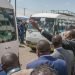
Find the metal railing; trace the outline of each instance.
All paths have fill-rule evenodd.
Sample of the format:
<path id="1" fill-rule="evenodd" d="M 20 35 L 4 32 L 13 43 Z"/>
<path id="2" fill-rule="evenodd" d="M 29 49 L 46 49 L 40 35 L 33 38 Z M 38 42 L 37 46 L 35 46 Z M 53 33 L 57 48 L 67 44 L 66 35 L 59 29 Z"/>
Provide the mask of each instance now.
<path id="1" fill-rule="evenodd" d="M 71 16 L 75 16 L 75 13 L 72 12 L 67 10 L 50 10 L 51 13 L 61 14 Z"/>

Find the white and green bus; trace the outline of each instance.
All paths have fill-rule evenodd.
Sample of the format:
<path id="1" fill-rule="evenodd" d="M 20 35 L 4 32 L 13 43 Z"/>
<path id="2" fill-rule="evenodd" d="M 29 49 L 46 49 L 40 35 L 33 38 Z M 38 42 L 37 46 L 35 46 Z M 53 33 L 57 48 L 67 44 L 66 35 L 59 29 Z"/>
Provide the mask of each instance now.
<path id="1" fill-rule="evenodd" d="M 70 14 L 66 13 L 68 14 L 64 13 L 57 13 L 59 14 L 55 13 L 36 13 L 38 14 L 34 14 L 30 17 L 32 18 L 36 21 L 37 21 L 38 24 L 40 28 L 41 28 L 47 31 L 51 34 L 53 35 L 58 34 L 64 31 L 70 26 L 75 26 L 75 15 Z M 40 33 L 41 32 L 39 32 L 34 28 L 33 27 L 30 23 L 28 26 L 28 28 L 26 36 L 26 40 L 29 45 L 33 47 L 33 45 L 35 45 L 38 41 L 42 39 L 46 39 L 47 41 L 47 39 L 43 37 Z"/>
<path id="2" fill-rule="evenodd" d="M 39 26 L 40 26 L 48 31 L 50 31 L 48 32 L 54 34 L 59 33 L 65 30 L 70 26 L 75 26 L 75 15 L 72 15 L 68 13 L 37 13 L 39 14 L 35 14 L 31 16 L 31 17 L 37 21 Z"/>

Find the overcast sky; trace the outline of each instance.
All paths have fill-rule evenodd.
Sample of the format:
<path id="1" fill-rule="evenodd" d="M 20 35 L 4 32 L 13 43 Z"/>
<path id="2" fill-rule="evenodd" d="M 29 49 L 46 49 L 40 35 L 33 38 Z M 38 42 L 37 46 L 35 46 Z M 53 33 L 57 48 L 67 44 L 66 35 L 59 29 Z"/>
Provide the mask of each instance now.
<path id="1" fill-rule="evenodd" d="M 18 16 L 21 15 L 23 16 L 24 13 L 23 8 L 26 8 L 26 14 L 27 16 L 35 13 L 42 12 L 49 12 L 51 10 L 68 10 L 74 12 L 75 12 L 75 0 L 17 0 L 17 14 Z M 14 1 L 16 0 L 11 0 L 11 3 L 14 7 Z"/>

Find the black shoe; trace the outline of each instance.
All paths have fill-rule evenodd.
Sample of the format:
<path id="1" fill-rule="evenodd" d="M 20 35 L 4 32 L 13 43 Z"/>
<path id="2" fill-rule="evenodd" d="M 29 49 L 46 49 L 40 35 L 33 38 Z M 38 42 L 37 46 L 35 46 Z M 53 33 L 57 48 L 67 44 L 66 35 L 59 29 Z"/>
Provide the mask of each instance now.
<path id="1" fill-rule="evenodd" d="M 26 44 L 23 42 L 21 42 L 21 44 Z"/>

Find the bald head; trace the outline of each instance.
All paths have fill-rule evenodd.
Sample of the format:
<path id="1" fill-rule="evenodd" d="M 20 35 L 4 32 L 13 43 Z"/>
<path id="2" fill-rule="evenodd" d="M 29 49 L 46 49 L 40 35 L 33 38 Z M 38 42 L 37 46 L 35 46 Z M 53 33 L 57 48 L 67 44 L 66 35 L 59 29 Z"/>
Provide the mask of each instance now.
<path id="1" fill-rule="evenodd" d="M 34 69 L 34 71 L 30 74 L 33 75 L 56 75 L 55 69 L 54 71 L 50 66 L 51 65 L 46 64 L 42 64 L 44 65 L 41 65 Z"/>
<path id="2" fill-rule="evenodd" d="M 61 45 L 62 43 L 62 37 L 59 35 L 57 35 L 52 38 L 52 42 L 55 48 L 56 47 L 57 47 Z"/>
<path id="3" fill-rule="evenodd" d="M 37 51 L 40 53 L 50 52 L 50 45 L 48 41 L 44 40 L 40 40 L 37 44 Z"/>
<path id="4" fill-rule="evenodd" d="M 11 67 L 15 67 L 19 66 L 19 59 L 17 55 L 13 53 L 6 53 L 8 54 L 4 54 L 1 59 L 1 62 L 3 66 L 3 69 L 6 69 Z"/>

